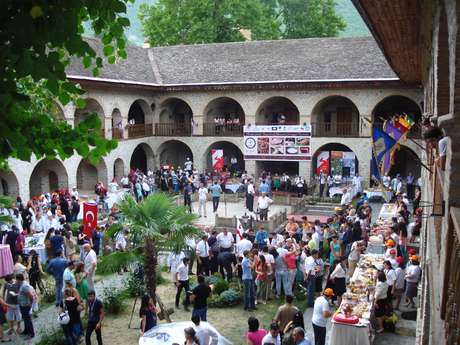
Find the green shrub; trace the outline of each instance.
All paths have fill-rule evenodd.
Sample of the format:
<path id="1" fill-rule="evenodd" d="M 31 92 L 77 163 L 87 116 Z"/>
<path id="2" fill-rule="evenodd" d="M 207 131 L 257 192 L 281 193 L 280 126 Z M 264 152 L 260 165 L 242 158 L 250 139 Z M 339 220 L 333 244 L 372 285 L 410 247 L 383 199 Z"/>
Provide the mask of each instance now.
<path id="1" fill-rule="evenodd" d="M 229 307 L 237 305 L 241 303 L 242 297 L 240 293 L 232 289 L 227 289 L 229 290 L 224 291 L 219 295 L 214 295 L 209 299 L 208 304 L 209 307 L 220 308 Z"/>
<path id="2" fill-rule="evenodd" d="M 40 340 L 35 344 L 38 345 L 66 345 L 66 342 L 62 327 L 56 327 L 52 329 L 45 329 L 40 332 Z"/>
<path id="3" fill-rule="evenodd" d="M 205 279 L 207 284 L 212 285 L 214 285 L 219 281 L 223 279 L 220 273 L 216 273 L 210 276 Z"/>
<path id="4" fill-rule="evenodd" d="M 50 278 L 46 278 L 48 279 L 42 279 L 43 284 L 45 289 L 43 295 L 42 293 L 41 299 L 42 303 L 54 303 L 56 298 L 55 291 L 55 284 L 54 279 Z"/>
<path id="5" fill-rule="evenodd" d="M 221 279 L 216 282 L 213 286 L 213 292 L 214 294 L 219 295 L 225 291 L 229 289 L 229 283 L 225 280 L 221 278 Z"/>
<path id="6" fill-rule="evenodd" d="M 77 236 L 79 227 L 83 224 L 82 221 L 83 220 L 78 220 L 80 221 L 73 222 L 70 224 L 71 228 L 72 235 L 75 237 Z"/>
<path id="7" fill-rule="evenodd" d="M 111 314 L 115 314 L 115 315 L 120 313 L 124 310 L 125 306 L 124 300 L 125 300 L 127 294 L 125 290 L 119 290 L 112 287 L 106 287 L 103 289 L 102 298 L 105 312 Z"/>
<path id="8" fill-rule="evenodd" d="M 143 280 L 141 276 L 136 272 L 129 272 L 128 275 L 126 282 L 126 290 L 127 294 L 131 297 L 142 296 L 145 294 L 145 285 Z"/>

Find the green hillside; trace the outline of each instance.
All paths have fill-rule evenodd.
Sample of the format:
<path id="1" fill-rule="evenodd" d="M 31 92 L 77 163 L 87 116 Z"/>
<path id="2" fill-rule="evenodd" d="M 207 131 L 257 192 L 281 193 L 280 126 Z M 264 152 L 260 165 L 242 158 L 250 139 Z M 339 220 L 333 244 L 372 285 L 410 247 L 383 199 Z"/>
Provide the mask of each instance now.
<path id="1" fill-rule="evenodd" d="M 338 36 L 345 37 L 370 36 L 370 33 L 351 1 L 352 0 L 336 0 L 337 4 L 337 11 L 344 19 L 347 23 L 347 28 Z M 131 26 L 126 33 L 128 40 L 132 43 L 140 45 L 143 43 L 144 39 L 140 22 L 137 16 L 138 11 L 141 4 L 144 3 L 154 4 L 157 0 L 137 0 L 132 4 L 128 4 L 128 16 L 131 22 Z"/>

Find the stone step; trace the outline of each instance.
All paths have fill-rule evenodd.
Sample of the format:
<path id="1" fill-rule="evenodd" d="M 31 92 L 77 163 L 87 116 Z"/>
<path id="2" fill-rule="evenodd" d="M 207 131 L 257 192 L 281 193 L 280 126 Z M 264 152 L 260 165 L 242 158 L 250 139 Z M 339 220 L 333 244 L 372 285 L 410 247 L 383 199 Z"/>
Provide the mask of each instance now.
<path id="1" fill-rule="evenodd" d="M 395 332 L 399 335 L 404 336 L 411 336 L 415 337 L 416 335 L 416 321 L 402 319 L 399 315 L 395 328 Z"/>

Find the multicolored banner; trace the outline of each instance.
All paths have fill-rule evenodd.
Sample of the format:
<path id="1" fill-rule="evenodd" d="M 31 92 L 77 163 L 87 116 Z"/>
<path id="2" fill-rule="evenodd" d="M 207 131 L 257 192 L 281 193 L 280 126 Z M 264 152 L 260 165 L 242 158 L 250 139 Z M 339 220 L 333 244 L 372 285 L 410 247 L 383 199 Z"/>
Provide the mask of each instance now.
<path id="1" fill-rule="evenodd" d="M 317 157 L 317 162 L 316 175 L 319 175 L 323 172 L 329 175 L 330 167 L 329 155 L 329 151 L 320 151 Z"/>

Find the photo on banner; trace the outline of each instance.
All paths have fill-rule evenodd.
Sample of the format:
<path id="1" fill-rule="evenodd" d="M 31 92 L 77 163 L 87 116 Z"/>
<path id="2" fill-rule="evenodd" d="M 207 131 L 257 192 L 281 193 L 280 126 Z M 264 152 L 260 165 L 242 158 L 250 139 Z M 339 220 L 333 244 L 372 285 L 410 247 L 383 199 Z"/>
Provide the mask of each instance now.
<path id="1" fill-rule="evenodd" d="M 213 171 L 218 172 L 222 171 L 224 167 L 224 154 L 222 149 L 212 149 L 211 152 L 212 161 L 212 165 Z"/>
<path id="2" fill-rule="evenodd" d="M 317 157 L 317 164 L 316 175 L 321 175 L 319 174 L 323 172 L 329 175 L 330 167 L 330 163 L 329 158 L 330 156 L 329 151 L 320 151 Z"/>

